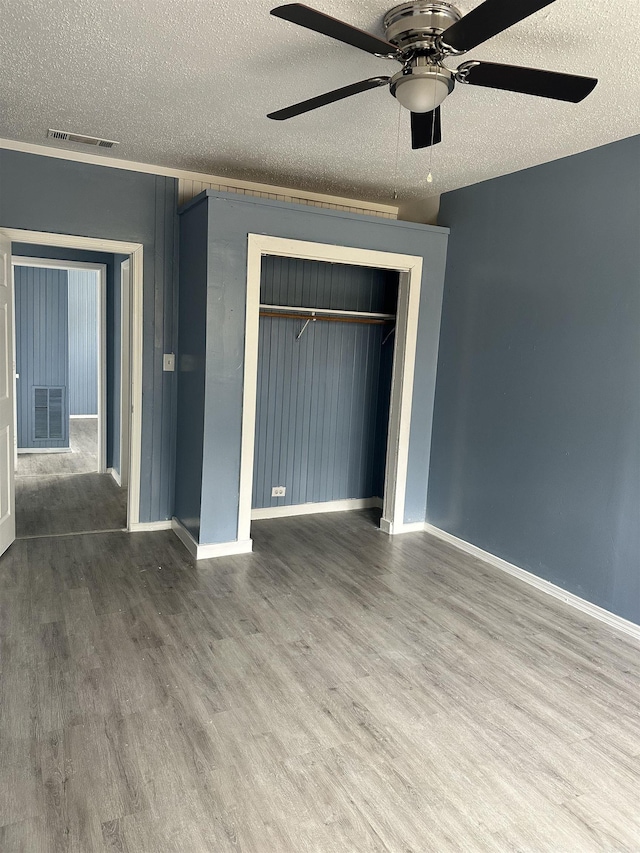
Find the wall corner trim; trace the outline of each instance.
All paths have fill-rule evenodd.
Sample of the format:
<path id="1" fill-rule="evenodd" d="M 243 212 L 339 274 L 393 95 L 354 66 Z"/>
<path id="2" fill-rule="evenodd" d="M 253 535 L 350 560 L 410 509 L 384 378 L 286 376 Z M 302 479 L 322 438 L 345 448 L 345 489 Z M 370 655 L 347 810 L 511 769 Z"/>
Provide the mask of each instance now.
<path id="1" fill-rule="evenodd" d="M 547 594 L 629 636 L 640 641 L 640 626 L 566 590 L 540 577 L 449 533 L 426 522 L 422 527 L 424 531 L 452 545 L 462 551 L 481 560 L 494 567 L 509 574 Z"/>
<path id="2" fill-rule="evenodd" d="M 170 523 L 171 528 L 193 557 L 198 560 L 252 553 L 253 543 L 251 539 L 243 540 L 235 540 L 221 543 L 199 544 L 177 518 L 174 517 Z"/>

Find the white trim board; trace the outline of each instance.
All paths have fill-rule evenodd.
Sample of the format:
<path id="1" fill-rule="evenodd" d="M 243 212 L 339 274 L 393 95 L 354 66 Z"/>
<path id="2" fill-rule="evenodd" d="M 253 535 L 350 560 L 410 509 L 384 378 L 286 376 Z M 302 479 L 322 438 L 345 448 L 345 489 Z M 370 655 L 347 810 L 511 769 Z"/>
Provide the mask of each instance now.
<path id="1" fill-rule="evenodd" d="M 295 505 L 284 505 L 251 509 L 251 519 L 256 520 L 298 516 L 303 515 L 339 512 L 375 508 L 381 508 L 383 503 L 382 499 L 378 497 L 362 499 L 348 499 L 320 502 L 312 502 Z"/>
<path id="2" fill-rule="evenodd" d="M 150 532 L 168 530 L 173 529 L 171 519 L 165 520 L 150 522 L 138 522 L 129 526 L 129 532 Z"/>
<path id="3" fill-rule="evenodd" d="M 389 205 L 277 186 L 184 170 L 176 169 L 120 159 L 108 156 L 61 149 L 48 146 L 22 142 L 0 138 L 0 149 L 4 149 L 54 158 L 155 175 L 171 177 L 181 180 L 187 180 L 230 187 L 249 194 L 268 193 L 299 198 L 311 201 L 328 203 L 391 214 L 397 217 L 398 206 Z"/>
<path id="4" fill-rule="evenodd" d="M 99 416 L 96 414 L 70 414 L 68 419 L 98 419 Z"/>
<path id="5" fill-rule="evenodd" d="M 385 533 L 389 535 L 395 535 L 407 533 L 424 532 L 424 522 L 418 522 L 394 524 L 382 518 L 380 522 L 380 529 Z"/>
<path id="6" fill-rule="evenodd" d="M 390 525 L 399 525 L 403 522 L 408 465 L 409 441 L 421 282 L 423 261 L 422 257 L 254 234 L 248 235 L 244 367 L 238 533 L 239 541 L 248 541 L 250 536 L 258 366 L 259 315 L 262 256 L 270 255 L 399 271 L 399 276 L 393 366 L 384 490 L 383 517 Z"/>
<path id="7" fill-rule="evenodd" d="M 118 488 L 122 486 L 120 474 L 116 469 L 111 467 L 107 469 L 106 473 L 110 475 L 114 480 L 118 486 Z"/>
<path id="8" fill-rule="evenodd" d="M 171 522 L 171 527 L 176 535 L 185 546 L 191 555 L 198 560 L 251 553 L 253 544 L 251 539 L 245 540 L 236 540 L 222 543 L 198 544 L 191 534 L 181 523 L 178 519 L 174 517 Z"/>
<path id="9" fill-rule="evenodd" d="M 143 304 L 143 247 L 141 243 L 80 236 L 2 227 L 0 233 L 15 242 L 118 254 L 128 254 L 132 258 L 130 281 L 130 383 L 131 395 L 130 399 L 129 468 L 127 510 L 127 529 L 132 530 L 139 521 L 142 438 L 142 414 Z M 73 267 L 73 262 L 59 262 L 66 268 Z M 49 265 L 57 262 L 46 260 Z M 82 268 L 89 266 L 83 263 Z"/>
<path id="10" fill-rule="evenodd" d="M 544 579 L 447 532 L 428 523 L 424 523 L 423 527 L 424 531 L 471 555 L 557 599 L 574 608 L 640 641 L 640 625 L 635 624 Z"/>
<path id="11" fill-rule="evenodd" d="M 71 453 L 73 449 L 69 446 L 65 447 L 53 447 L 49 448 L 45 447 L 38 447 L 31 448 L 29 447 L 23 448 L 17 447 L 17 454 L 25 454 L 40 453 L 44 454 L 59 453 Z"/>

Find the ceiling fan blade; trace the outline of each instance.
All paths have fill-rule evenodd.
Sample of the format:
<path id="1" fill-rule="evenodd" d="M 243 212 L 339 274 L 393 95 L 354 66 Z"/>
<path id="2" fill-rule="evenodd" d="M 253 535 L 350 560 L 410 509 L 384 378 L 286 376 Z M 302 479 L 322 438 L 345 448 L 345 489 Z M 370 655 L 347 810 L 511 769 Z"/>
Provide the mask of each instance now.
<path id="1" fill-rule="evenodd" d="M 300 3 L 294 3 L 280 6 L 271 10 L 271 14 L 275 16 L 309 29 L 360 49 L 372 54 L 392 58 L 398 57 L 398 48 L 391 43 Z"/>
<path id="2" fill-rule="evenodd" d="M 543 97 L 575 103 L 579 103 L 591 93 L 597 84 L 597 79 L 537 69 L 495 63 L 471 61 L 460 66 L 455 78 L 464 83 Z"/>
<path id="3" fill-rule="evenodd" d="M 470 50 L 555 1 L 556 0 L 486 0 L 443 32 L 440 40 L 446 45 L 459 52 L 465 52 Z"/>
<path id="4" fill-rule="evenodd" d="M 390 78 L 382 76 L 372 78 L 340 88 L 271 113 L 266 117 L 276 120 L 285 120 L 351 96 L 387 84 Z"/>
<path id="5" fill-rule="evenodd" d="M 442 140 L 441 131 L 441 111 L 439 105 L 434 112 L 422 113 L 411 113 L 411 127 L 412 149 L 419 149 L 438 144 Z"/>

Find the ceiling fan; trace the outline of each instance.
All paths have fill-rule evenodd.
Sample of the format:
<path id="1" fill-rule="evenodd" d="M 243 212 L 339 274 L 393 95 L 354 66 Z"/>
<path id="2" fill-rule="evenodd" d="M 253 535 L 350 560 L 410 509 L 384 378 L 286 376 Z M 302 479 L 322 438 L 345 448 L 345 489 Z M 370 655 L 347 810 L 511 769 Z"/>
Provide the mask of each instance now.
<path id="1" fill-rule="evenodd" d="M 447 58 L 465 53 L 548 5 L 555 0 L 486 0 L 463 17 L 457 8 L 448 2 L 422 2 L 416 0 L 397 5 L 385 14 L 383 24 L 387 41 L 300 3 L 287 4 L 271 10 L 272 15 L 335 39 L 375 55 L 402 63 L 402 68 L 392 76 L 377 76 L 332 91 L 269 114 L 268 119 L 284 120 L 374 88 L 388 85 L 391 93 L 411 114 L 412 149 L 424 148 L 441 142 L 441 124 L 440 105 L 453 90 L 456 82 L 578 103 L 588 96 L 597 84 L 597 79 L 524 67 L 470 60 L 451 70 L 443 64 Z"/>

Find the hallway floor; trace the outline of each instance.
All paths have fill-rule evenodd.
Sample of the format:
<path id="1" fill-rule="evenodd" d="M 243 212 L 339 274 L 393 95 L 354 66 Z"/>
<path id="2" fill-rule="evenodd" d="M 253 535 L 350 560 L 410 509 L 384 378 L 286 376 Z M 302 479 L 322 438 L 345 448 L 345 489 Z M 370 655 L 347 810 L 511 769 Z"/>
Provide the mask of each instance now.
<path id="1" fill-rule="evenodd" d="M 71 419 L 70 424 L 70 442 L 71 452 L 19 454 L 16 475 L 16 533 L 18 538 L 106 530 L 120 530 L 127 525 L 127 490 L 119 488 L 110 474 L 98 474 L 97 419 Z"/>
<path id="2" fill-rule="evenodd" d="M 16 541 L 0 560 L 0 849 L 5 853 L 105 853 L 419 853 L 451 851 L 640 851 L 640 659 L 638 643 L 424 533 L 388 538 L 375 529 L 367 512 L 260 521 L 253 526 L 255 554 L 194 563 L 172 533 L 114 533 Z"/>
<path id="3" fill-rule="evenodd" d="M 15 477 L 85 473 L 95 473 L 98 469 L 98 420 L 94 418 L 72 418 L 70 422 L 69 438 L 70 452 L 56 453 L 19 453 L 18 458 L 18 464 Z"/>

